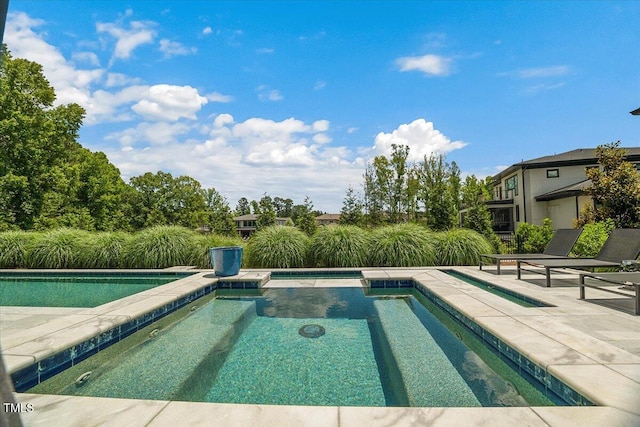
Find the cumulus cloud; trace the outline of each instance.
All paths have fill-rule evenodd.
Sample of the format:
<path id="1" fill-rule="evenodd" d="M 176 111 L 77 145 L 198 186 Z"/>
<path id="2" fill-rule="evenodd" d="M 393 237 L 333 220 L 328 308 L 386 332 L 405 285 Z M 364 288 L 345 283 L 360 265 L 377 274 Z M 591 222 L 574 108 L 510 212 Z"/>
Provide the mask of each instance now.
<path id="1" fill-rule="evenodd" d="M 451 70 L 451 58 L 430 54 L 422 56 L 403 57 L 396 59 L 396 64 L 399 68 L 401 72 L 412 71 L 419 71 L 428 76 L 446 76 L 450 74 Z"/>
<path id="2" fill-rule="evenodd" d="M 77 62 L 84 62 L 96 67 L 100 67 L 100 61 L 98 57 L 95 53 L 91 52 L 76 52 L 72 54 L 72 59 Z"/>
<path id="3" fill-rule="evenodd" d="M 211 102 L 224 103 L 228 103 L 233 101 L 233 97 L 229 95 L 224 95 L 218 92 L 213 92 L 211 93 L 206 95 L 207 99 Z"/>
<path id="4" fill-rule="evenodd" d="M 51 84 L 55 88 L 57 97 L 56 104 L 77 103 L 84 106 L 90 97 L 91 86 L 104 77 L 105 70 L 101 68 L 85 69 L 78 69 L 71 63 L 67 61 L 58 49 L 46 42 L 43 34 L 39 34 L 34 30 L 46 23 L 42 20 L 34 19 L 21 12 L 9 14 L 6 24 L 4 41 L 12 52 L 15 57 L 21 57 L 41 64 L 45 75 Z M 90 58 L 86 54 L 80 57 Z"/>
<path id="5" fill-rule="evenodd" d="M 164 53 L 165 58 L 169 58 L 173 56 L 195 54 L 198 50 L 194 47 L 188 48 L 180 43 L 165 38 L 160 40 L 160 51 Z"/>
<path id="6" fill-rule="evenodd" d="M 190 86 L 179 86 L 164 84 L 160 84 L 149 87 L 147 92 L 142 99 L 132 106 L 132 110 L 139 114 L 148 120 L 171 121 L 176 121 L 181 118 L 196 119 L 196 113 L 200 110 L 202 106 L 208 102 L 207 98 L 199 95 L 198 91 Z"/>
<path id="7" fill-rule="evenodd" d="M 273 102 L 282 100 L 283 98 L 279 90 L 271 89 L 265 85 L 261 85 L 256 88 L 258 95 L 258 99 L 261 101 L 271 101 Z"/>
<path id="8" fill-rule="evenodd" d="M 116 39 L 116 43 L 112 59 L 112 63 L 116 59 L 128 59 L 136 48 L 142 45 L 152 43 L 156 35 L 155 27 L 155 23 L 151 22 L 131 21 L 126 29 L 120 22 L 116 23 L 104 23 L 98 22 L 96 25 L 96 31 L 99 33 L 106 33 Z"/>
<path id="9" fill-rule="evenodd" d="M 426 156 L 428 157 L 434 154 L 445 154 L 451 151 L 462 148 L 467 145 L 462 141 L 452 141 L 447 137 L 435 128 L 433 123 L 421 118 L 407 124 L 402 124 L 396 129 L 389 133 L 380 132 L 375 138 L 374 145 L 372 149 L 373 155 L 384 155 L 389 156 L 392 151 L 392 144 L 408 146 L 410 150 L 408 161 L 420 161 Z"/>
<path id="10" fill-rule="evenodd" d="M 203 35 L 207 35 L 212 34 L 213 31 L 211 27 L 209 25 L 202 30 L 202 33 Z"/>
<path id="11" fill-rule="evenodd" d="M 123 131 L 111 133 L 104 139 L 117 141 L 122 147 L 123 151 L 132 151 L 134 145 L 146 147 L 148 145 L 166 145 L 170 143 L 177 143 L 178 137 L 187 133 L 191 130 L 190 126 L 184 123 L 169 123 L 163 122 L 153 123 L 143 122 L 132 128 L 126 129 Z"/>

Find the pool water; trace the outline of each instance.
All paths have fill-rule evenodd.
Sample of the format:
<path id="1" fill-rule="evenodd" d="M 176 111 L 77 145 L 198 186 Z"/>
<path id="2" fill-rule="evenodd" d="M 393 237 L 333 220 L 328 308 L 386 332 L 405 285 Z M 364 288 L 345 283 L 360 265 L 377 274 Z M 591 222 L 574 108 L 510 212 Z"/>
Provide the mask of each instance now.
<path id="1" fill-rule="evenodd" d="M 13 274 L 11 275 L 0 275 L 0 306 L 64 307 L 94 307 L 186 277 L 186 275 L 164 274 L 154 274 L 108 275 L 104 274 L 84 275 L 63 275 L 55 274 L 45 275 Z"/>
<path id="2" fill-rule="evenodd" d="M 459 333 L 453 333 L 426 308 L 419 295 L 365 296 L 362 288 L 297 288 L 264 290 L 261 296 L 221 295 L 185 309 L 186 316 L 176 321 L 168 319 L 152 325 L 33 388 L 28 392 L 146 399 L 265 404 L 308 405 L 408 406 L 521 406 L 554 404 L 543 392 L 520 377 L 490 351 L 476 353 L 470 350 Z M 316 337 L 307 337 L 300 332 L 321 330 L 325 332 Z M 174 318 L 179 319 L 184 314 L 176 312 Z"/>

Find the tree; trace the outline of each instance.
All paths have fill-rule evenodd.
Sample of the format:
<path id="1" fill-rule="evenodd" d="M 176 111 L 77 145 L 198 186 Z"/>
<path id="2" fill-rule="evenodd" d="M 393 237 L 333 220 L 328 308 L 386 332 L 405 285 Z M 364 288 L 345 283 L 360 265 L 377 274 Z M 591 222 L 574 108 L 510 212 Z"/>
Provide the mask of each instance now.
<path id="1" fill-rule="evenodd" d="M 340 214 L 340 224 L 345 225 L 354 225 L 361 226 L 363 222 L 362 204 L 355 194 L 353 187 L 350 186 L 346 194 Z"/>
<path id="2" fill-rule="evenodd" d="M 239 199 L 235 209 L 235 214 L 238 216 L 246 215 L 251 213 L 251 209 L 250 205 L 248 201 L 245 197 L 243 197 Z"/>
<path id="3" fill-rule="evenodd" d="M 39 64 L 23 59 L 14 59 L 3 45 L 3 59 L 0 70 L 0 152 L 0 206 L 4 212 L 3 217 L 22 229 L 30 229 L 42 210 L 45 194 L 58 184 L 51 180 L 65 176 L 59 169 L 65 166 L 66 152 L 75 148 L 77 135 L 85 111 L 77 105 L 53 107 L 55 92 L 43 75 L 42 68 Z"/>
<path id="4" fill-rule="evenodd" d="M 595 208 L 583 210 L 580 220 L 581 224 L 597 221 L 603 221 L 610 218 L 614 221 L 616 227 L 623 228 L 629 228 L 640 227 L 640 173 L 633 164 L 625 160 L 626 153 L 624 149 L 619 148 L 620 141 L 602 145 L 596 147 L 596 154 L 600 168 L 589 168 L 586 173 L 592 184 L 585 192 L 593 198 Z"/>
<path id="5" fill-rule="evenodd" d="M 131 178 L 129 183 L 136 191 L 137 196 L 134 201 L 136 215 L 134 221 L 136 228 L 148 227 L 155 225 L 178 225 L 190 228 L 197 228 L 202 215 L 206 210 L 205 200 L 200 183 L 196 180 L 187 176 L 181 176 L 174 178 L 170 173 L 159 171 L 155 174 L 148 172 L 143 175 Z"/>
<path id="6" fill-rule="evenodd" d="M 265 193 L 258 203 L 258 212 L 254 212 L 258 215 L 256 222 L 256 230 L 260 230 L 265 228 L 276 224 L 276 215 L 274 207 L 272 198 Z"/>
<path id="7" fill-rule="evenodd" d="M 211 188 L 203 190 L 203 197 L 205 201 L 206 209 L 206 215 L 204 216 L 206 223 L 214 233 L 231 236 L 236 235 L 235 223 L 229 206 L 225 198 L 218 193 L 214 188 Z"/>
<path id="8" fill-rule="evenodd" d="M 492 226 L 492 218 L 485 201 L 490 199 L 490 189 L 491 182 L 489 178 L 483 182 L 474 175 L 471 175 L 466 177 L 461 189 L 461 205 L 467 210 L 462 218 L 462 227 L 474 230 L 486 237 L 494 244 L 495 249 L 499 249 L 500 240 L 494 232 Z"/>
<path id="9" fill-rule="evenodd" d="M 436 230 L 446 230 L 452 227 L 456 223 L 458 194 L 455 194 L 459 186 L 455 183 L 459 183 L 459 170 L 455 164 L 450 165 L 445 160 L 444 155 L 432 155 L 429 157 L 425 156 L 418 170 L 421 193 L 419 197 L 424 204 L 425 214 L 428 226 Z"/>
<path id="10" fill-rule="evenodd" d="M 304 209 L 303 213 L 299 216 L 298 221 L 296 225 L 298 228 L 309 236 L 313 235 L 317 230 L 317 225 L 314 214 L 313 209 L 313 204 L 307 195 L 304 200 Z"/>
<path id="11" fill-rule="evenodd" d="M 293 205 L 293 200 L 289 198 L 285 199 L 276 196 L 273 200 L 274 208 L 278 217 L 290 217 Z"/>

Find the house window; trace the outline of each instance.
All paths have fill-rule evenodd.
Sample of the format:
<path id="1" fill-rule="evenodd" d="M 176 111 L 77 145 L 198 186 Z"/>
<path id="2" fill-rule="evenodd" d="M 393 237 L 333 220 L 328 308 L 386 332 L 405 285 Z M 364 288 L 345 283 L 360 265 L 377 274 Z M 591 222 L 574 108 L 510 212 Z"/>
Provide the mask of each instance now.
<path id="1" fill-rule="evenodd" d="M 547 169 L 546 172 L 547 178 L 558 178 L 559 176 L 559 169 Z"/>
<path id="2" fill-rule="evenodd" d="M 520 210 L 519 205 L 516 205 L 515 208 L 515 218 L 516 222 L 519 222 L 520 220 Z"/>
<path id="3" fill-rule="evenodd" d="M 513 195 L 515 196 L 519 195 L 518 194 L 517 174 L 505 180 L 505 187 L 506 191 L 513 190 Z"/>

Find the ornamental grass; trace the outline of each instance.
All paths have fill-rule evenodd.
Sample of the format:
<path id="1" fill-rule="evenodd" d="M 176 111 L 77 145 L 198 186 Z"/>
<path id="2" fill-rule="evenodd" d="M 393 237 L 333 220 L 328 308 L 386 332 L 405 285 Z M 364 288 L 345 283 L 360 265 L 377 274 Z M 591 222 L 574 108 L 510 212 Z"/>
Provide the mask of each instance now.
<path id="1" fill-rule="evenodd" d="M 87 231 L 68 228 L 58 228 L 41 233 L 37 233 L 31 246 L 27 256 L 27 263 L 31 268 L 54 269 L 63 269 L 76 268 L 80 267 L 81 256 L 87 249 L 91 234 Z"/>
<path id="2" fill-rule="evenodd" d="M 295 227 L 285 226 L 270 226 L 254 233 L 251 237 L 247 247 L 247 252 L 248 266 L 251 268 L 297 268 L 305 266 L 306 257 L 309 239 L 305 234 Z"/>
<path id="3" fill-rule="evenodd" d="M 370 248 L 368 255 L 370 265 L 380 267 L 399 267 L 430 266 L 435 265 L 437 257 L 436 257 L 433 234 L 428 229 L 416 224 L 400 224 L 396 225 L 385 226 L 372 231 Z"/>
<path id="4" fill-rule="evenodd" d="M 164 268 L 181 265 L 190 265 L 193 260 L 196 235 L 194 231 L 178 226 L 169 226 L 161 225 L 146 229 L 134 234 L 124 250 L 125 267 L 136 268 Z"/>
<path id="5" fill-rule="evenodd" d="M 79 268 L 118 268 L 124 265 L 124 255 L 127 247 L 131 239 L 131 235 L 123 232 L 100 232 L 93 233 L 87 237 L 85 249 L 79 256 Z"/>
<path id="6" fill-rule="evenodd" d="M 24 231 L 7 231 L 0 233 L 0 268 L 6 269 L 17 268 L 26 268 L 28 265 L 28 251 L 38 234 Z"/>
<path id="7" fill-rule="evenodd" d="M 492 244 L 481 234 L 473 230 L 459 228 L 437 233 L 435 234 L 436 242 L 437 264 L 447 266 L 478 265 L 480 258 L 480 254 L 492 252 Z"/>
<path id="8" fill-rule="evenodd" d="M 311 240 L 309 251 L 310 261 L 313 267 L 335 268 L 354 267 L 360 267 L 368 265 L 368 253 L 371 240 L 368 232 L 356 226 L 348 225 L 333 225 L 331 226 L 321 227 L 314 235 Z"/>

